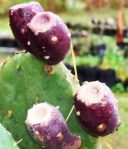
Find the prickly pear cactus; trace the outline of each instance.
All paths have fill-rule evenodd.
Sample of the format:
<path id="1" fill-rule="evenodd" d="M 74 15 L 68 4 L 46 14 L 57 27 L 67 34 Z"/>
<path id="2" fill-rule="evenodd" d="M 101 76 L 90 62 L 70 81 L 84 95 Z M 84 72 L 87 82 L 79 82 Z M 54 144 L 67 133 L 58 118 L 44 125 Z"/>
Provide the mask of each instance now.
<path id="1" fill-rule="evenodd" d="M 8 60 L 5 64 L 1 66 L 0 73 L 0 114 L 1 112 L 0 120 L 4 125 L 13 135 L 16 140 L 24 139 L 19 145 L 23 149 L 27 148 L 32 149 L 41 149 L 42 147 L 35 143 L 29 134 L 26 129 L 25 122 L 26 117 L 28 109 L 33 106 L 33 104 L 46 101 L 51 104 L 55 106 L 59 106 L 62 113 L 65 119 L 68 115 L 73 104 L 73 96 L 74 92 L 79 88 L 79 82 L 75 81 L 74 77 L 66 67 L 61 63 L 57 65 L 53 66 L 49 66 L 38 60 L 30 54 L 27 53 L 23 54 L 17 54 L 12 58 Z M 76 117 L 75 112 L 73 112 L 68 120 L 67 124 L 71 132 L 81 137 L 82 141 L 81 149 L 98 149 L 98 139 L 94 138 L 87 134 L 78 121 Z M 8 111 L 12 111 L 10 115 Z"/>
<path id="2" fill-rule="evenodd" d="M 19 147 L 18 147 L 16 142 L 14 140 L 11 135 L 2 125 L 1 123 L 0 125 L 0 149 L 19 149 Z"/>

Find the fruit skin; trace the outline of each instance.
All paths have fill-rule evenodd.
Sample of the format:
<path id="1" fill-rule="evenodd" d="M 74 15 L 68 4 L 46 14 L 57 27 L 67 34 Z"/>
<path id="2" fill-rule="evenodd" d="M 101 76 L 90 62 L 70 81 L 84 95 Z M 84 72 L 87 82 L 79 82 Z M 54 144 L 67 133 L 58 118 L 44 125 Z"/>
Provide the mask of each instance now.
<path id="1" fill-rule="evenodd" d="M 80 137 L 77 136 L 70 133 L 67 125 L 61 113 L 58 108 L 59 107 L 54 107 L 54 106 L 50 104 L 45 102 L 46 103 L 40 103 L 36 105 L 35 105 L 30 109 L 28 111 L 26 122 L 27 127 L 32 136 L 34 137 L 36 141 L 38 141 L 41 145 L 46 146 L 51 149 L 77 149 L 79 148 L 81 144 L 81 140 Z M 35 115 L 41 116 L 40 117 L 36 119 L 36 123 L 34 118 L 34 124 L 33 122 L 33 118 L 30 117 L 37 116 Z"/>
<path id="2" fill-rule="evenodd" d="M 28 24 L 29 32 L 29 38 L 32 51 L 32 55 L 33 54 L 40 59 L 45 61 L 47 64 L 54 65 L 58 63 L 64 59 L 70 48 L 71 36 L 69 32 L 67 27 L 61 19 L 60 17 L 51 12 L 41 12 L 34 16 L 30 23 Z"/>
<path id="3" fill-rule="evenodd" d="M 11 132 L 9 132 L 4 128 L 2 124 L 0 124 L 0 149 L 19 149 L 19 146 L 18 148 L 17 144 L 12 137 L 13 136 L 9 133 Z"/>
<path id="4" fill-rule="evenodd" d="M 13 6 L 9 9 L 9 20 L 11 29 L 16 39 L 20 45 L 22 47 L 29 51 L 31 51 L 30 45 L 28 44 L 30 44 L 28 38 L 28 30 L 27 25 L 36 14 L 40 12 L 44 11 L 40 4 L 37 2 L 27 2 L 29 3 L 24 3 Z"/>
<path id="5" fill-rule="evenodd" d="M 90 134 L 95 137 L 101 136 L 105 136 L 117 130 L 120 123 L 118 111 L 118 108 L 117 101 L 111 90 L 105 84 L 98 81 L 93 81 L 95 82 L 86 82 L 81 88 L 84 86 L 88 86 L 90 84 L 95 84 L 95 88 L 100 85 L 99 91 L 97 92 L 102 92 L 103 95 L 100 102 L 99 100 L 98 103 L 94 98 L 94 103 L 88 103 L 88 101 L 82 101 L 78 95 L 80 91 L 80 88 L 77 92 L 74 98 L 74 100 L 75 110 L 78 118 L 83 126 L 87 131 Z M 90 91 L 88 90 L 86 95 L 84 94 L 86 96 Z M 96 92 L 92 92 L 92 94 L 97 94 Z M 89 101 L 89 98 L 88 99 Z"/>
<path id="6" fill-rule="evenodd" d="M 55 106 L 59 105 L 58 106 L 64 117 L 66 119 L 73 105 L 73 95 L 79 87 L 79 82 L 75 81 L 74 77 L 70 72 L 64 65 L 63 63 L 59 63 L 59 64 L 51 67 L 47 73 L 47 65 L 43 62 L 40 61 L 28 53 L 23 54 L 18 54 L 5 61 L 2 66 L 1 64 L 0 71 L 0 109 L 1 113 L 0 117 L 0 121 L 13 135 L 14 139 L 19 140 L 23 137 L 23 141 L 18 146 L 23 149 L 29 148 L 27 149 L 39 149 L 42 147 L 37 143 L 35 142 L 29 134 L 26 128 L 25 121 L 27 113 L 27 110 L 35 104 L 41 102 L 47 102 Z M 82 143 L 80 149 L 86 149 L 84 148 L 93 149 L 98 149 L 98 139 L 90 136 L 81 126 L 74 111 L 67 122 L 69 128 L 72 133 L 78 135 L 76 136 L 81 136 L 81 141 Z M 13 114 L 10 118 L 7 114 L 8 110 L 12 110 Z"/>

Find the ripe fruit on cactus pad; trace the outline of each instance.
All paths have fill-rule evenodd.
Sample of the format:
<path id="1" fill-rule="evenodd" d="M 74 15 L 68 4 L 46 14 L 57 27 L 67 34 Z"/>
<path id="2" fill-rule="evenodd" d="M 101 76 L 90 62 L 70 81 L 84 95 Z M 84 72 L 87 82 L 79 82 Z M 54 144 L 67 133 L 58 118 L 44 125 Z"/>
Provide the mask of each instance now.
<path id="1" fill-rule="evenodd" d="M 70 48 L 71 35 L 70 34 L 67 27 L 61 19 L 60 17 L 51 12 L 41 12 L 36 15 L 35 15 L 28 25 L 29 31 L 29 38 L 32 51 L 32 55 L 33 54 L 40 59 L 42 59 L 48 63 L 49 64 L 53 65 L 58 63 L 64 59 Z"/>
<path id="2" fill-rule="evenodd" d="M 117 104 L 117 100 L 107 85 L 98 81 L 93 81 L 95 82 L 87 82 L 83 84 L 77 92 L 74 98 L 74 102 L 76 114 L 77 114 L 78 118 L 86 130 L 92 135 L 97 137 L 98 136 L 104 136 L 114 132 L 118 127 L 120 122 L 119 121 L 118 108 Z"/>
<path id="3" fill-rule="evenodd" d="M 44 146 L 46 146 L 51 149 L 78 149 L 80 146 L 81 142 L 80 137 L 77 136 L 70 133 L 67 125 L 61 113 L 58 108 L 51 105 L 46 102 L 44 103 L 42 103 L 35 105 L 30 109 L 28 111 L 26 122 L 28 130 L 35 139 L 37 141 Z"/>
<path id="4" fill-rule="evenodd" d="M 43 11 L 43 9 L 39 3 L 37 2 L 28 2 L 30 3 L 25 3 L 16 5 L 10 8 L 9 13 L 10 26 L 15 37 L 19 44 L 24 48 L 29 51 L 31 51 L 30 46 L 30 44 L 28 40 L 28 32 L 27 25 L 36 14 Z"/>

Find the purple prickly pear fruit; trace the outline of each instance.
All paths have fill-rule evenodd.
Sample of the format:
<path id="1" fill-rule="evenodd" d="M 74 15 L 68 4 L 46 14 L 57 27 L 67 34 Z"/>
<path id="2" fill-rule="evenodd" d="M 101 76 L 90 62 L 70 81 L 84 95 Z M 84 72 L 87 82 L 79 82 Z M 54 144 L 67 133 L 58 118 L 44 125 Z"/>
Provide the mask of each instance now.
<path id="1" fill-rule="evenodd" d="M 70 49 L 71 35 L 69 32 L 67 27 L 61 19 L 60 17 L 51 12 L 43 12 L 39 13 L 35 16 L 33 18 L 29 24 L 28 23 L 29 33 L 29 38 L 32 51 L 32 55 L 33 54 L 40 59 L 45 61 L 45 62 L 49 64 L 54 65 L 58 63 L 63 60 L 66 55 Z"/>
<path id="2" fill-rule="evenodd" d="M 100 136 L 104 136 L 114 132 L 116 130 L 117 130 L 120 123 L 118 112 L 118 109 L 117 100 L 112 92 L 107 85 L 98 81 L 93 81 L 95 82 L 85 82 L 80 88 L 77 92 L 74 98 L 74 103 L 76 114 L 78 118 L 83 126 L 87 131 L 89 133 L 93 136 L 97 137 Z"/>
<path id="3" fill-rule="evenodd" d="M 45 102 L 46 103 L 41 103 L 33 106 L 32 108 L 28 110 L 28 112 L 26 120 L 26 124 L 28 129 L 31 134 L 35 139 L 38 142 L 42 145 L 47 147 L 51 149 L 77 149 L 79 148 L 81 144 L 81 140 L 80 137 L 77 136 L 70 133 L 65 121 L 62 115 L 58 109 L 58 107 L 55 107 Z"/>
<path id="4" fill-rule="evenodd" d="M 43 9 L 39 3 L 37 2 L 28 2 L 30 3 L 25 3 L 16 5 L 10 8 L 9 12 L 9 16 L 10 26 L 15 37 L 18 42 L 21 46 L 22 47 L 29 51 L 31 51 L 30 47 L 30 43 L 28 39 L 28 30 L 27 25 L 36 14 L 43 11 Z"/>

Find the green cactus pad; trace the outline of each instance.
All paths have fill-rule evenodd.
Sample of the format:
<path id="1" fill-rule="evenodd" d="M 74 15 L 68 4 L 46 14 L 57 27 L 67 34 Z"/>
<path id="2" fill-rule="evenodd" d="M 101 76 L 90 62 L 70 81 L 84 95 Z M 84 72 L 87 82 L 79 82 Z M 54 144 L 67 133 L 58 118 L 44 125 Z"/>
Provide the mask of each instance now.
<path id="1" fill-rule="evenodd" d="M 42 102 L 46 101 L 49 103 L 60 107 L 60 110 L 63 114 L 65 118 L 66 118 L 73 104 L 73 94 L 79 87 L 79 82 L 75 81 L 74 77 L 66 67 L 61 63 L 57 65 L 52 68 L 48 69 L 48 66 L 34 57 L 27 53 L 25 54 L 17 54 L 12 58 L 8 60 L 5 64 L 1 66 L 0 73 L 0 121 L 13 135 L 16 140 L 24 139 L 19 145 L 23 149 L 27 148 L 32 149 L 41 149 L 42 147 L 37 144 L 31 137 L 28 132 L 26 128 L 25 121 L 28 109 L 38 102 Z M 72 133 L 82 137 L 82 142 L 81 149 L 96 149 L 98 144 L 96 138 L 89 136 L 81 126 L 76 117 L 75 112 L 73 112 L 67 123 Z M 12 113 L 10 116 L 8 113 L 11 109 Z"/>
<path id="2" fill-rule="evenodd" d="M 18 147 L 16 142 L 14 140 L 9 132 L 0 124 L 0 149 L 19 149 L 19 147 Z"/>

